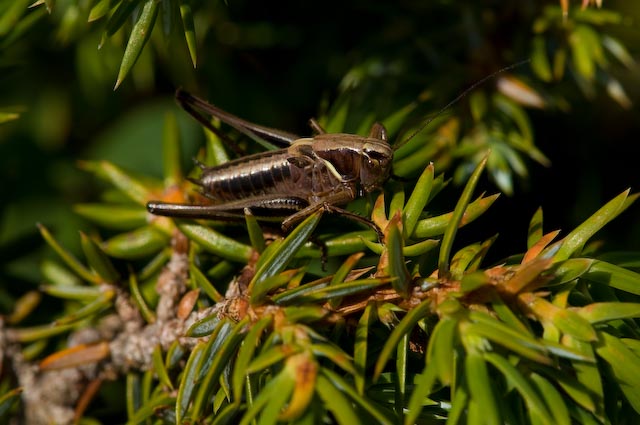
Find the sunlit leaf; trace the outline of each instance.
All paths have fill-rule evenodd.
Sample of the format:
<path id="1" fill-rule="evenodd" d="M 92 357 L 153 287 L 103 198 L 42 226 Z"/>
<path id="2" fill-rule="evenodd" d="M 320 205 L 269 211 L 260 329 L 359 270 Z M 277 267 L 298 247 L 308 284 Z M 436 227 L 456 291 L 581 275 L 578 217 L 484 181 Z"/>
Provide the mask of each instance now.
<path id="1" fill-rule="evenodd" d="M 111 0 L 99 0 L 91 9 L 90 14 L 89 12 L 88 23 L 99 19 L 106 15 L 110 11 Z"/>
<path id="2" fill-rule="evenodd" d="M 113 257 L 127 259 L 137 259 L 147 257 L 156 253 L 165 247 L 168 239 L 167 235 L 161 232 L 152 226 L 145 226 L 129 232 L 119 234 L 105 241 L 101 244 L 101 248 L 109 255 Z"/>
<path id="3" fill-rule="evenodd" d="M 146 0 L 137 21 L 133 27 L 124 53 L 114 90 L 118 88 L 137 60 L 152 32 L 158 10 L 159 0 Z"/>
<path id="4" fill-rule="evenodd" d="M 615 288 L 638 295 L 640 295 L 640 273 L 635 272 L 606 262 L 594 260 L 592 266 L 582 276 L 587 280 L 608 285 Z"/>
<path id="5" fill-rule="evenodd" d="M 571 49 L 573 62 L 578 72 L 585 80 L 590 81 L 594 79 L 596 66 L 596 59 L 594 49 L 600 46 L 599 42 L 593 43 L 591 36 L 592 32 L 587 26 L 581 25 L 574 29 L 569 38 Z"/>
<path id="6" fill-rule="evenodd" d="M 484 423 L 497 425 L 502 423 L 500 416 L 500 411 L 494 388 L 490 380 L 487 365 L 482 355 L 471 352 L 466 353 L 464 365 L 464 377 L 472 399 L 481 406 L 484 413 Z"/>
<path id="7" fill-rule="evenodd" d="M 302 351 L 302 347 L 297 346 L 293 347 L 289 346 L 279 345 L 280 346 L 275 346 L 264 352 L 257 357 L 247 366 L 245 370 L 247 374 L 255 373 L 259 371 L 264 370 L 273 365 L 281 362 L 288 357 L 296 354 Z"/>
<path id="8" fill-rule="evenodd" d="M 103 204 L 76 204 L 73 208 L 76 213 L 104 227 L 120 230 L 130 230 L 137 227 L 143 226 L 147 224 L 147 213 L 145 209 L 138 206 L 117 205 Z"/>
<path id="9" fill-rule="evenodd" d="M 529 335 L 523 334 L 494 319 L 487 318 L 482 314 L 473 312 L 472 318 L 477 322 L 464 327 L 464 332 L 474 334 L 492 341 L 509 349 L 522 356 L 543 364 L 549 364 L 553 361 L 547 355 L 548 350 L 542 343 L 537 341 Z"/>
<path id="10" fill-rule="evenodd" d="M 461 224 L 466 210 L 469 205 L 470 200 L 476 185 L 488 159 L 488 154 L 478 165 L 468 181 L 456 205 L 455 209 L 447 226 L 444 234 L 440 249 L 440 253 L 438 259 L 438 264 L 439 276 L 445 277 L 449 272 L 449 268 L 450 254 L 455 236 L 458 228 Z M 415 232 L 418 233 L 419 225 Z"/>
<path id="11" fill-rule="evenodd" d="M 420 375 L 409 400 L 408 407 L 408 411 L 405 417 L 404 425 L 410 425 L 415 424 L 417 419 L 421 412 L 425 403 L 425 400 L 431 391 L 437 379 L 437 368 L 432 365 L 428 364 Z"/>
<path id="12" fill-rule="evenodd" d="M 94 344 L 80 344 L 75 346 L 55 353 L 42 360 L 39 365 L 41 370 L 54 370 L 75 367 L 99 362 L 109 356 L 110 352 L 109 344 L 106 342 L 101 342 Z"/>
<path id="13" fill-rule="evenodd" d="M 135 372 L 129 372 L 126 376 L 126 395 L 127 415 L 130 420 L 138 410 L 140 410 L 142 398 L 141 394 L 142 390 L 141 387 L 141 380 L 139 374 Z"/>
<path id="14" fill-rule="evenodd" d="M 186 332 L 187 336 L 195 337 L 199 337 L 208 336 L 214 332 L 216 328 L 220 325 L 220 319 L 216 313 L 205 316 L 192 324 Z"/>
<path id="15" fill-rule="evenodd" d="M 14 325 L 19 323 L 28 316 L 31 312 L 35 310 L 42 300 L 42 296 L 41 292 L 33 290 L 35 291 L 29 291 L 16 300 L 11 313 L 6 319 L 8 324 Z M 94 291 L 91 298 L 95 298 L 99 293 L 99 288 L 91 287 L 86 289 Z M 53 288 L 57 288 L 54 285 Z"/>
<path id="16" fill-rule="evenodd" d="M 256 217 L 252 214 L 249 208 L 244 208 L 245 221 L 247 228 L 252 247 L 259 253 L 263 252 L 265 248 L 265 242 L 263 232 L 257 221 Z"/>
<path id="17" fill-rule="evenodd" d="M 267 382 L 247 410 L 238 425 L 249 425 L 257 415 L 267 406 L 271 405 L 271 411 L 268 412 L 267 416 L 260 419 L 273 423 L 277 420 L 277 416 L 289 397 L 294 387 L 294 378 L 289 374 L 281 372 Z"/>
<path id="18" fill-rule="evenodd" d="M 324 318 L 329 314 L 329 310 L 319 306 L 310 305 L 306 306 L 292 306 L 284 307 L 282 310 L 288 321 L 292 323 L 309 323 L 318 321 Z"/>
<path id="19" fill-rule="evenodd" d="M 587 220 L 577 227 L 564 238 L 562 245 L 554 257 L 554 260 L 559 261 L 567 259 L 573 254 L 581 249 L 588 240 L 599 230 L 628 206 L 631 200 L 628 200 L 629 190 L 626 190 L 602 207 Z"/>
<path id="20" fill-rule="evenodd" d="M 525 254 L 522 259 L 521 264 L 526 264 L 539 258 L 547 247 L 558 235 L 561 231 L 554 231 L 538 237 L 536 236 L 537 241 L 531 245 Z"/>
<path id="21" fill-rule="evenodd" d="M 355 339 L 354 350 L 354 365 L 356 369 L 355 382 L 358 393 L 362 395 L 364 392 L 366 376 L 367 356 L 369 349 L 369 343 L 368 336 L 374 317 L 373 303 L 368 303 L 363 312 L 358 322 Z"/>
<path id="22" fill-rule="evenodd" d="M 18 119 L 20 116 L 20 114 L 16 112 L 17 113 L 11 112 L 0 112 L 0 124 Z"/>
<path id="23" fill-rule="evenodd" d="M 20 396 L 23 391 L 23 388 L 15 388 L 3 394 L 0 398 L 0 417 L 3 417 L 6 412 L 13 406 L 15 402 L 19 401 Z"/>
<path id="24" fill-rule="evenodd" d="M 553 259 L 543 258 L 539 259 L 533 260 L 519 267 L 511 278 L 504 284 L 504 288 L 508 293 L 515 294 L 519 293 L 524 290 L 535 290 L 537 286 L 540 286 L 545 283 L 541 276 L 544 271 L 548 269 L 552 262 Z"/>
<path id="25" fill-rule="evenodd" d="M 540 94 L 530 86 L 520 79 L 512 75 L 506 75 L 498 78 L 497 85 L 498 90 L 504 95 L 524 106 L 539 108 L 544 108 L 545 104 L 544 100 Z M 550 78 L 550 70 L 549 73 Z"/>
<path id="26" fill-rule="evenodd" d="M 311 346 L 311 350 L 314 355 L 320 357 L 325 357 L 338 366 L 346 372 L 352 375 L 357 374 L 351 358 L 349 355 L 336 346 L 326 343 L 318 343 Z"/>
<path id="27" fill-rule="evenodd" d="M 324 278 L 314 282 L 310 282 L 304 285 L 282 292 L 271 297 L 272 301 L 279 305 L 286 305 L 294 301 L 297 301 L 304 298 L 308 294 L 316 293 L 321 288 L 329 287 L 330 279 Z"/>
<path id="28" fill-rule="evenodd" d="M 630 350 L 617 338 L 605 332 L 599 332 L 600 342 L 596 349 L 597 354 L 605 360 L 611 368 L 618 384 L 623 393 L 636 412 L 640 412 L 640 357 L 636 355 Z"/>
<path id="29" fill-rule="evenodd" d="M 434 166 L 431 162 L 425 169 L 419 178 L 403 210 L 404 218 L 403 222 L 404 236 L 407 237 L 413 234 L 415 228 L 420 216 L 428 201 L 433 186 L 434 174 Z"/>
<path id="30" fill-rule="evenodd" d="M 131 425 L 138 424 L 153 416 L 162 408 L 166 408 L 169 406 L 174 404 L 176 400 L 174 396 L 168 395 L 164 393 L 161 393 L 156 395 L 144 404 L 140 409 L 135 412 L 133 416 L 129 418 L 127 425 Z"/>
<path id="31" fill-rule="evenodd" d="M 434 371 L 426 371 L 427 375 L 433 373 L 435 378 L 445 385 L 451 385 L 454 374 L 455 358 L 455 347 L 457 335 L 457 320 L 445 317 L 438 322 L 431 335 L 427 349 L 426 362 L 427 367 Z"/>
<path id="32" fill-rule="evenodd" d="M 268 293 L 286 285 L 290 282 L 294 275 L 298 274 L 298 270 L 287 270 L 277 275 L 264 279 L 259 286 L 253 289 L 249 300 L 252 305 L 256 305 L 262 303 L 268 294 Z"/>
<path id="33" fill-rule="evenodd" d="M 318 378 L 316 390 L 319 396 L 323 401 L 325 406 L 333 413 L 338 424 L 345 425 L 355 424 L 360 422 L 358 416 L 349 400 L 345 397 L 343 393 L 333 386 L 331 382 L 321 374 Z"/>
<path id="34" fill-rule="evenodd" d="M 151 193 L 148 187 L 139 180 L 123 170 L 119 167 L 107 161 L 82 161 L 79 164 L 82 169 L 93 173 L 100 178 L 108 182 L 114 186 L 128 198 L 138 204 L 143 205 L 151 198 Z"/>
<path id="35" fill-rule="evenodd" d="M 30 2 L 34 0 L 16 0 L 11 2 L 7 2 L 8 5 L 5 7 L 0 16 L 0 37 L 3 37 L 9 33 L 18 23 L 23 14 L 27 12 L 27 8 Z"/>
<path id="36" fill-rule="evenodd" d="M 184 29 L 184 33 L 186 42 L 192 62 L 194 69 L 197 65 L 197 59 L 196 40 L 194 20 L 192 10 L 190 4 L 184 1 L 180 1 L 180 13 Z"/>
<path id="37" fill-rule="evenodd" d="M 579 309 L 576 312 L 590 323 L 596 323 L 628 318 L 636 318 L 640 317 L 640 303 L 608 302 L 590 304 Z"/>
<path id="38" fill-rule="evenodd" d="M 573 280 L 581 276 L 582 276 L 590 270 L 595 260 L 586 258 L 572 258 L 561 263 L 553 272 L 554 277 L 547 285 L 549 286 L 562 284 Z"/>
<path id="39" fill-rule="evenodd" d="M 101 293 L 97 298 L 80 308 L 54 321 L 54 325 L 64 325 L 76 322 L 93 315 L 106 309 L 112 307 L 114 298 L 116 294 L 114 287 L 104 287 Z"/>
<path id="40" fill-rule="evenodd" d="M 551 303 L 530 293 L 520 294 L 520 299 L 526 304 L 529 310 L 539 318 L 541 322 L 550 322 L 564 333 L 570 335 L 575 338 L 585 341 L 593 341 L 597 338 L 595 329 L 591 326 L 589 322 L 583 318 L 574 311 L 557 307 Z"/>
<path id="41" fill-rule="evenodd" d="M 435 217 L 419 220 L 413 236 L 417 238 L 424 238 L 442 235 L 451 221 L 454 213 L 447 213 Z M 500 195 L 496 194 L 480 198 L 470 203 L 465 210 L 459 225 L 461 227 L 473 221 L 484 213 Z"/>
<path id="42" fill-rule="evenodd" d="M 337 285 L 344 282 L 350 272 L 357 263 L 365 254 L 361 252 L 350 255 L 343 263 L 333 276 L 331 280 L 330 285 Z M 330 301 L 331 306 L 335 308 L 340 305 L 341 299 L 339 298 L 335 298 Z"/>
<path id="43" fill-rule="evenodd" d="M 132 298 L 138 308 L 140 313 L 147 323 L 154 323 L 156 319 L 156 315 L 149 307 L 139 287 L 138 281 L 134 273 L 131 273 L 129 277 L 129 287 Z"/>
<path id="44" fill-rule="evenodd" d="M 625 46 L 620 41 L 613 37 L 609 35 L 603 35 L 601 38 L 602 44 L 613 56 L 628 68 L 631 69 L 635 66 L 635 62 L 633 58 Z"/>
<path id="45" fill-rule="evenodd" d="M 196 267 L 194 263 L 190 263 L 189 269 L 189 273 L 190 277 L 193 281 L 194 286 L 201 288 L 213 301 L 217 302 L 221 301 L 223 297 L 207 278 L 201 270 Z"/>
<path id="46" fill-rule="evenodd" d="M 217 388 L 217 384 L 222 373 L 231 357 L 235 355 L 237 346 L 242 341 L 245 326 L 248 322 L 247 317 L 239 322 L 228 326 L 223 325 L 221 330 L 216 336 L 212 336 L 203 353 L 203 357 L 200 361 L 200 366 L 201 382 L 194 398 L 193 404 L 191 412 L 195 417 L 199 417 L 213 392 Z"/>
<path id="47" fill-rule="evenodd" d="M 87 261 L 91 267 L 105 283 L 116 283 L 119 279 L 119 274 L 115 269 L 110 259 L 105 254 L 103 250 L 90 238 L 85 234 L 81 232 L 81 244 Z"/>
<path id="48" fill-rule="evenodd" d="M 552 73 L 546 50 L 545 41 L 543 37 L 538 35 L 533 38 L 531 61 L 531 68 L 540 79 L 546 82 L 552 81 Z"/>
<path id="49" fill-rule="evenodd" d="M 278 420 L 293 420 L 297 419 L 305 412 L 315 393 L 316 382 L 319 366 L 316 360 L 307 352 L 303 352 L 287 359 L 284 371 L 290 373 L 295 379 L 295 385 L 293 389 L 292 395 L 286 408 L 279 413 Z"/>
<path id="50" fill-rule="evenodd" d="M 43 237 L 47 242 L 67 265 L 71 269 L 83 279 L 91 283 L 96 284 L 100 283 L 100 279 L 98 275 L 92 272 L 81 263 L 67 250 L 60 245 L 53 237 L 46 227 L 38 223 L 37 225 L 40 232 Z"/>
<path id="51" fill-rule="evenodd" d="M 252 359 L 260 339 L 265 328 L 271 324 L 272 318 L 271 316 L 265 316 L 253 325 L 243 340 L 236 359 L 232 375 L 232 387 L 234 399 L 240 400 L 242 393 L 245 378 L 248 373 L 247 368 Z"/>
<path id="52" fill-rule="evenodd" d="M 327 287 L 319 285 L 316 287 L 307 291 L 297 293 L 296 300 L 305 300 L 311 302 L 316 301 L 326 301 L 338 297 L 344 297 L 364 293 L 379 286 L 389 283 L 389 279 L 364 279 L 360 280 L 356 280 L 341 284 L 342 285 L 326 286 Z M 279 304 L 284 304 L 284 299 L 281 297 L 276 300 Z M 294 299 L 290 296 L 286 298 L 286 302 L 289 303 Z"/>
<path id="53" fill-rule="evenodd" d="M 403 251 L 403 245 L 401 225 L 401 212 L 398 210 L 387 226 L 386 233 L 386 241 L 388 260 L 388 273 L 391 280 L 391 284 L 398 294 L 405 298 L 409 297 L 411 277 L 407 269 L 402 251 Z"/>
<path id="54" fill-rule="evenodd" d="M 164 385 L 173 390 L 173 384 L 170 379 L 164 362 L 162 356 L 162 350 L 160 345 L 157 345 L 153 351 L 152 358 L 154 370 L 157 376 L 159 381 Z"/>
<path id="55" fill-rule="evenodd" d="M 632 102 L 626 92 L 624 88 L 620 82 L 609 74 L 606 78 L 605 86 L 608 94 L 613 99 L 623 108 L 628 109 L 632 107 Z"/>
<path id="56" fill-rule="evenodd" d="M 508 381 L 510 385 L 513 385 L 523 398 L 532 417 L 532 421 L 536 417 L 547 423 L 554 423 L 552 415 L 543 400 L 539 397 L 538 392 L 534 389 L 530 383 L 506 358 L 494 353 L 484 353 L 484 359 L 498 369 Z M 568 414 L 566 419 L 568 422 Z"/>
<path id="57" fill-rule="evenodd" d="M 263 264 L 260 266 L 250 284 L 250 288 L 261 283 L 264 280 L 281 272 L 295 255 L 297 250 L 305 243 L 319 222 L 321 213 L 317 212 L 308 217 L 290 233 L 278 247 L 278 249 L 271 252 Z"/>
<path id="58" fill-rule="evenodd" d="M 393 423 L 389 418 L 389 414 L 385 411 L 379 405 L 374 403 L 366 397 L 359 395 L 351 385 L 336 373 L 327 368 L 323 368 L 321 372 L 324 377 L 329 380 L 336 389 L 349 396 L 350 399 L 375 419 L 380 425 L 390 425 Z"/>
<path id="59" fill-rule="evenodd" d="M 176 421 L 180 423 L 181 419 L 184 415 L 191 400 L 193 393 L 195 392 L 201 371 L 197 369 L 207 344 L 203 342 L 199 342 L 193 349 L 185 366 L 176 397 L 175 410 Z"/>
<path id="60" fill-rule="evenodd" d="M 179 228 L 186 236 L 195 241 L 206 250 L 221 257 L 234 261 L 245 262 L 251 257 L 252 248 L 226 236 L 208 227 L 199 224 L 186 222 L 182 222 L 178 224 Z"/>
<path id="61" fill-rule="evenodd" d="M 31 342 L 47 338 L 67 332 L 77 326 L 76 322 L 70 324 L 50 326 L 50 324 L 23 328 L 11 329 L 7 331 L 7 338 L 10 340 L 24 343 Z"/>

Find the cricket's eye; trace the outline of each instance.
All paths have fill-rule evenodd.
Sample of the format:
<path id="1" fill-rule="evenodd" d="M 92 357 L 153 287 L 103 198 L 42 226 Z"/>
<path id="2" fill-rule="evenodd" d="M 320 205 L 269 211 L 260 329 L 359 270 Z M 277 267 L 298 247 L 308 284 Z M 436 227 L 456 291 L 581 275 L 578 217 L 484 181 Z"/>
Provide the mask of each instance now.
<path id="1" fill-rule="evenodd" d="M 384 159 L 385 161 L 385 155 L 382 154 L 376 151 L 371 151 L 367 153 L 367 157 L 369 161 L 370 164 L 375 165 L 379 165 Z"/>
<path id="2" fill-rule="evenodd" d="M 384 155 L 374 150 L 372 150 L 368 152 L 368 156 L 373 159 L 379 160 L 384 158 Z"/>

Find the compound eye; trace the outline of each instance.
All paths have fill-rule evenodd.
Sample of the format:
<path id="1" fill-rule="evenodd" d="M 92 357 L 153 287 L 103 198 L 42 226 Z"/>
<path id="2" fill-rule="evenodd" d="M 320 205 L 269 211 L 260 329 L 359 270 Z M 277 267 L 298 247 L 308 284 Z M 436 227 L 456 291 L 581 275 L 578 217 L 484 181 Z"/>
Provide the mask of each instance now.
<path id="1" fill-rule="evenodd" d="M 374 167 L 379 167 L 383 165 L 381 164 L 386 164 L 389 160 L 389 156 L 385 154 L 375 150 L 371 150 L 365 153 L 368 161 L 368 165 Z"/>

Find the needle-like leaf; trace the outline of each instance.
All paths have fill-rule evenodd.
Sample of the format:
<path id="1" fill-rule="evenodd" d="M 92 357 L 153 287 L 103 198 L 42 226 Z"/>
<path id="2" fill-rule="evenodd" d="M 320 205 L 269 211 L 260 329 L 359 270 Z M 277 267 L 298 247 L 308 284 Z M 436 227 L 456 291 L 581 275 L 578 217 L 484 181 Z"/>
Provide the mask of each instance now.
<path id="1" fill-rule="evenodd" d="M 159 0 L 146 0 L 137 21 L 132 30 L 124 53 L 114 90 L 118 88 L 137 60 L 141 53 L 150 36 L 154 26 L 158 10 Z"/>
<path id="2" fill-rule="evenodd" d="M 484 158 L 478 165 L 469 179 L 457 203 L 453 213 L 445 231 L 440 249 L 438 261 L 438 266 L 439 276 L 444 277 L 448 275 L 449 271 L 449 258 L 453 243 L 457 230 L 463 219 L 464 214 L 480 176 L 487 162 L 489 153 Z"/>

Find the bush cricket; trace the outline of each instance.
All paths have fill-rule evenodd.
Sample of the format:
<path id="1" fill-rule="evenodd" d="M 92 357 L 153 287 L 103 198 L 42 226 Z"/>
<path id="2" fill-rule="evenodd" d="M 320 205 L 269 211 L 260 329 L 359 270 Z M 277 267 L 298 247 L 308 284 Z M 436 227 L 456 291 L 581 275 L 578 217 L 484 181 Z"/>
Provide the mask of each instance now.
<path id="1" fill-rule="evenodd" d="M 191 180 L 200 187 L 203 195 L 211 200 L 211 204 L 205 205 L 180 204 L 151 201 L 146 205 L 151 214 L 175 217 L 231 220 L 244 217 L 244 211 L 246 207 L 258 217 L 265 219 L 282 219 L 282 229 L 286 232 L 295 224 L 320 209 L 341 214 L 372 227 L 380 235 L 380 230 L 372 221 L 338 207 L 379 188 L 390 177 L 393 151 L 387 140 L 386 130 L 379 122 L 373 125 L 367 137 L 350 134 L 327 134 L 315 120 L 310 120 L 311 126 L 317 135 L 310 138 L 302 138 L 286 132 L 253 124 L 224 111 L 182 90 L 177 90 L 176 98 L 183 108 L 212 131 L 220 133 L 198 110 L 217 118 L 246 135 L 262 137 L 284 148 L 250 155 L 211 168 L 199 163 L 202 170 L 201 178 Z"/>
<path id="2" fill-rule="evenodd" d="M 374 123 L 367 137 L 350 134 L 327 134 L 315 120 L 310 120 L 310 125 L 317 135 L 309 138 L 302 138 L 294 134 L 248 122 L 180 89 L 176 93 L 177 102 L 195 118 L 212 131 L 222 137 L 226 138 L 202 113 L 215 117 L 251 138 L 268 139 L 281 149 L 246 156 L 214 167 L 198 164 L 202 170 L 201 178 L 190 180 L 201 187 L 202 194 L 212 201 L 209 205 L 180 204 L 151 201 L 146 206 L 151 214 L 174 217 L 231 220 L 242 220 L 247 208 L 261 220 L 282 221 L 282 229 L 286 232 L 302 219 L 319 210 L 337 213 L 367 225 L 374 229 L 382 241 L 382 232 L 373 221 L 339 207 L 365 194 L 381 188 L 392 174 L 393 151 L 408 142 L 432 121 L 475 88 L 498 74 L 529 62 L 527 59 L 496 71 L 473 84 L 431 117 L 426 119 L 410 136 L 392 148 L 388 142 L 385 128 L 381 123 Z"/>

